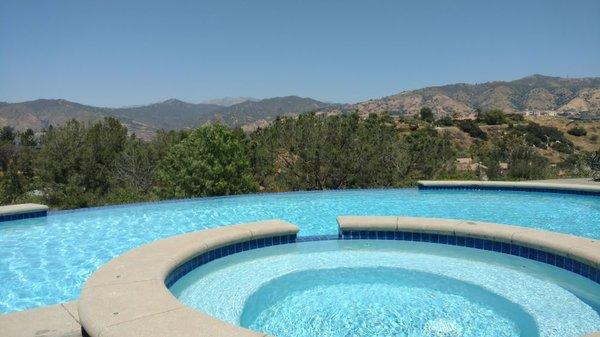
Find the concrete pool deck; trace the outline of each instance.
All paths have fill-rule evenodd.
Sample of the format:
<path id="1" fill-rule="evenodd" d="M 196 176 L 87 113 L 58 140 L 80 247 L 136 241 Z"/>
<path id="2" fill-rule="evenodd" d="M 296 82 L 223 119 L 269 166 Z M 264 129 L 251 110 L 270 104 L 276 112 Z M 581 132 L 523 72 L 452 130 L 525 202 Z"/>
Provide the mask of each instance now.
<path id="1" fill-rule="evenodd" d="M 43 307 L 33 309 L 0 316 L 0 335 L 3 337 L 82 337 L 77 308 L 77 303 L 73 301 L 66 303 Z"/>

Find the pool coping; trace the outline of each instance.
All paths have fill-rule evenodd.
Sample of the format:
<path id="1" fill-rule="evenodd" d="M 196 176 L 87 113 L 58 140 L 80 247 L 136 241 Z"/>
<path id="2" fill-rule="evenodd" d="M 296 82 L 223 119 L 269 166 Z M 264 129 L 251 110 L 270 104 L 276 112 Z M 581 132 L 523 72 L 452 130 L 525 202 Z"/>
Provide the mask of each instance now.
<path id="1" fill-rule="evenodd" d="M 235 336 L 246 337 L 269 336 L 264 334 L 233 325 L 186 306 L 174 297 L 167 287 L 167 283 L 172 283 L 202 262 L 240 251 L 276 244 L 293 242 L 299 230 L 297 226 L 281 220 L 272 220 L 244 224 L 227 226 L 185 234 L 153 242 L 130 251 L 112 260 L 93 273 L 84 285 L 77 306 L 83 335 L 95 337 L 117 337 L 166 336 L 170 335 L 183 337 L 202 336 L 218 337 Z M 275 243 L 273 238 L 286 238 Z M 250 247 L 250 242 L 254 242 L 254 247 Z"/>
<path id="2" fill-rule="evenodd" d="M 0 206 L 0 222 L 8 221 L 19 220 L 38 217 L 42 217 L 47 215 L 49 208 L 48 206 L 40 204 L 27 203 L 25 204 L 18 204 L 12 205 Z"/>
<path id="3" fill-rule="evenodd" d="M 297 226 L 281 220 L 264 221 L 209 229 L 159 240 L 132 250 L 110 261 L 94 273 L 86 282 L 77 305 L 83 336 L 104 337 L 148 337 L 174 335 L 185 337 L 199 336 L 222 337 L 229 336 L 252 337 L 269 335 L 236 326 L 184 305 L 169 291 L 168 286 L 198 266 L 224 256 L 247 250 L 279 244 L 296 242 Z M 439 238 L 452 236 L 468 238 L 463 246 L 484 249 L 487 241 L 529 248 L 527 252 L 547 252 L 543 262 L 548 263 L 547 256 L 560 256 L 578 261 L 580 265 L 593 265 L 596 281 L 600 264 L 600 242 L 591 239 L 521 227 L 460 220 L 387 216 L 339 216 L 339 236 L 299 237 L 298 242 L 321 240 L 358 239 L 409 239 L 403 233 L 411 233 L 410 240 L 440 243 Z M 512 255 L 522 256 L 521 250 Z M 588 336 L 598 336 L 599 332 Z"/>
<path id="4" fill-rule="evenodd" d="M 525 191 L 546 192 L 594 195 L 600 196 L 600 182 L 598 185 L 569 183 L 561 182 L 537 181 L 523 181 L 519 182 L 513 181 L 477 181 L 469 180 L 435 181 L 424 180 L 416 182 L 419 190 L 438 189 L 455 189 L 488 190 L 502 190 Z"/>

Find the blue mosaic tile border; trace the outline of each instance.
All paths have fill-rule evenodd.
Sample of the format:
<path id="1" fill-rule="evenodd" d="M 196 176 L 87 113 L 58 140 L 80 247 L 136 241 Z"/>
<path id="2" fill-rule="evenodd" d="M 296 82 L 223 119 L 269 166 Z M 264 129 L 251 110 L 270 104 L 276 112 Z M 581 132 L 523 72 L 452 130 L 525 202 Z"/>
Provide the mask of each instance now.
<path id="1" fill-rule="evenodd" d="M 339 239 L 338 235 L 316 235 L 312 236 L 299 236 L 296 241 L 297 242 L 305 242 L 318 241 L 335 240 L 339 240 Z"/>
<path id="2" fill-rule="evenodd" d="M 241 242 L 225 246 L 212 250 L 206 252 L 190 259 L 179 266 L 169 274 L 165 280 L 165 284 L 168 288 L 184 276 L 196 268 L 214 260 L 237 253 L 254 249 L 255 249 L 284 244 L 294 243 L 297 241 L 297 237 L 296 233 L 291 235 L 288 235 L 269 237 Z"/>
<path id="3" fill-rule="evenodd" d="M 570 194 L 587 195 L 600 196 L 600 192 L 589 191 L 579 190 L 572 190 L 556 188 L 535 188 L 527 187 L 509 186 L 505 186 L 463 185 L 441 186 L 429 186 L 419 185 L 418 188 L 420 190 L 439 190 L 443 189 L 450 190 L 496 190 L 494 191 L 503 190 L 533 192 L 555 193 Z"/>
<path id="4" fill-rule="evenodd" d="M 4 215 L 0 215 L 0 222 L 18 220 L 28 219 L 30 218 L 43 217 L 47 216 L 47 212 L 45 209 L 44 211 L 32 212 L 16 214 Z"/>
<path id="5" fill-rule="evenodd" d="M 529 259 L 548 264 L 573 272 L 600 284 L 600 269 L 594 267 L 570 258 L 548 252 L 515 244 L 476 238 L 430 233 L 409 232 L 395 231 L 344 231 L 339 234 L 339 238 L 343 240 L 372 239 L 370 240 L 397 240 L 425 242 L 467 247 L 518 256 Z"/>

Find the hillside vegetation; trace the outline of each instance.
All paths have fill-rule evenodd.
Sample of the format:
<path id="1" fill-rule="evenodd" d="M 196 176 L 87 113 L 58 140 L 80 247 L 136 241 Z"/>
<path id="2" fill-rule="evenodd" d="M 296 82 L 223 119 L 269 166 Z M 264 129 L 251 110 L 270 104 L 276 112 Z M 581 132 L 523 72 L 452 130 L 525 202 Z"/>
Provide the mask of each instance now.
<path id="1" fill-rule="evenodd" d="M 420 179 L 538 179 L 561 176 L 587 176 L 600 169 L 600 155 L 598 151 L 598 124 L 573 125 L 567 121 L 551 120 L 556 126 L 547 125 L 544 120 L 526 120 L 520 115 L 509 115 L 497 110 L 480 112 L 475 120 L 456 120 L 448 117 L 436 119 L 431 109 L 423 108 L 416 117 L 394 117 L 387 114 L 372 114 L 364 118 L 356 114 L 326 116 L 309 113 L 294 117 L 278 117 L 271 123 L 253 132 L 246 132 L 217 123 L 203 126 L 194 130 L 158 131 L 151 140 L 145 142 L 132 133 L 117 119 L 109 117 L 89 125 L 73 119 L 58 127 L 48 127 L 40 136 L 29 130 L 20 133 L 9 127 L 0 129 L 0 203 L 35 202 L 47 204 L 54 208 L 68 208 L 170 198 L 237 194 L 260 191 L 279 191 L 410 186 Z M 466 156 L 475 163 L 465 169 L 456 160 Z M 566 132 L 574 128 L 584 128 L 585 135 L 579 130 L 573 135 Z"/>

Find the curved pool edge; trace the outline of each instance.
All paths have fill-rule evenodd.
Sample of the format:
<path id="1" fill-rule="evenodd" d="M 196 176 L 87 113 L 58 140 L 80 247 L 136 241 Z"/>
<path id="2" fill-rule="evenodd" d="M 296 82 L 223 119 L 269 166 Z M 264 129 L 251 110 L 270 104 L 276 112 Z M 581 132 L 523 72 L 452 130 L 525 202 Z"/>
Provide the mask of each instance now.
<path id="1" fill-rule="evenodd" d="M 473 221 L 430 218 L 387 216 L 338 216 L 339 238 L 349 240 L 356 239 L 401 240 L 426 242 L 453 245 L 498 252 L 522 257 L 548 264 L 576 273 L 600 284 L 600 241 L 571 235 L 516 226 Z"/>
<path id="2" fill-rule="evenodd" d="M 153 242 L 130 251 L 112 260 L 93 274 L 85 284 L 78 303 L 79 318 L 85 336 L 101 337 L 114 336 L 163 336 L 167 335 L 188 336 L 269 336 L 233 325 L 186 306 L 173 296 L 167 287 L 197 266 L 220 257 L 242 251 L 263 246 L 294 242 L 299 227 L 284 221 L 273 220 L 246 224 L 228 226 L 185 234 Z M 385 217 L 355 217 L 343 216 L 338 218 L 341 239 L 393 239 L 388 234 L 412 232 L 451 236 L 472 238 L 535 248 L 528 250 L 545 251 L 592 263 L 596 271 L 600 265 L 600 243 L 596 240 L 520 227 L 469 221 L 425 218 Z M 366 237 L 352 237 L 351 231 L 367 232 Z M 274 241 L 275 237 L 291 237 L 288 241 Z M 255 242 L 253 246 L 243 247 L 245 242 Z M 600 331 L 587 336 L 600 337 Z"/>
<path id="3" fill-rule="evenodd" d="M 462 181 L 458 180 L 450 181 L 424 181 L 417 181 L 417 186 L 419 190 L 438 189 L 452 189 L 497 190 L 529 191 L 540 192 L 568 193 L 572 194 L 593 195 L 600 196 L 600 184 L 596 185 L 590 184 L 582 184 L 563 182 L 533 181 L 484 181 L 466 180 Z"/>
<path id="4" fill-rule="evenodd" d="M 259 242 L 268 238 L 287 236 L 294 240 L 298 230 L 297 226 L 281 220 L 270 220 L 204 230 L 185 234 L 153 242 L 130 251 L 110 261 L 94 273 L 86 282 L 80 296 L 77 307 L 83 335 L 95 337 L 122 336 L 163 336 L 172 335 L 185 337 L 198 336 L 232 336 L 263 337 L 268 335 L 235 326 L 185 306 L 173 296 L 166 286 L 167 279 L 181 266 L 199 256 L 243 242 Z M 186 272 L 192 269 L 191 265 L 187 264 Z M 213 259 L 221 256 L 214 254 Z"/>

